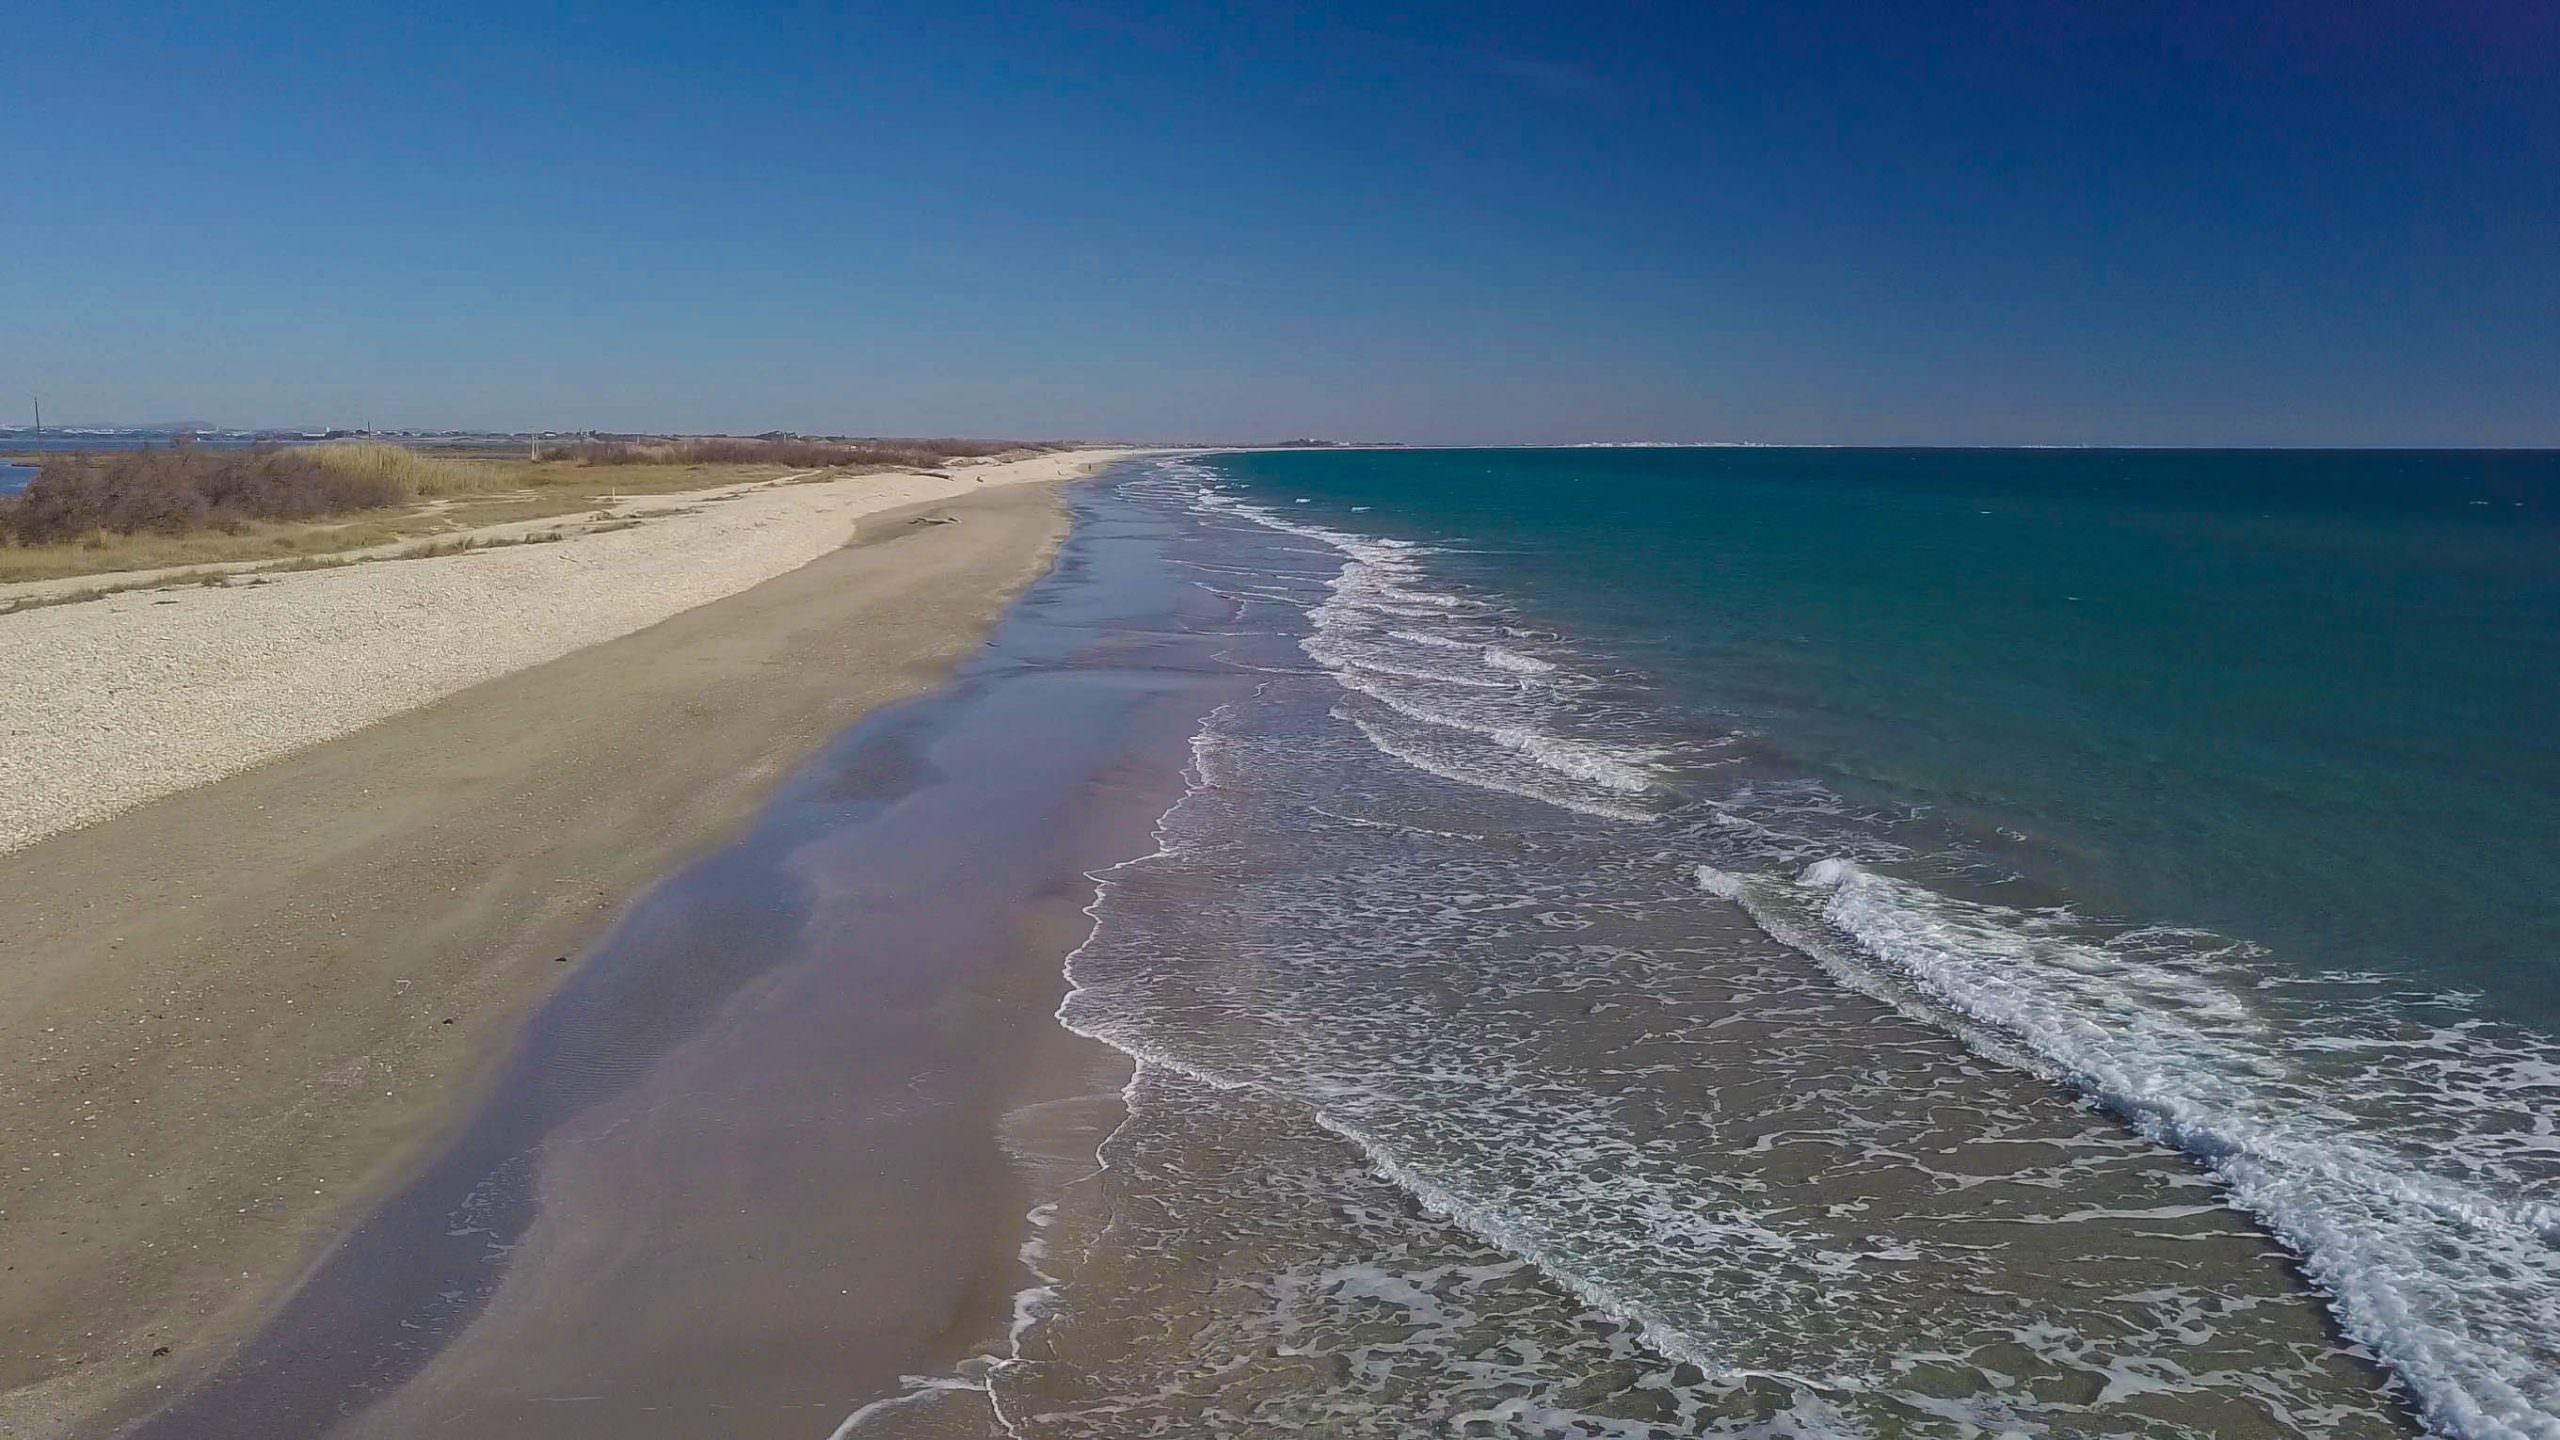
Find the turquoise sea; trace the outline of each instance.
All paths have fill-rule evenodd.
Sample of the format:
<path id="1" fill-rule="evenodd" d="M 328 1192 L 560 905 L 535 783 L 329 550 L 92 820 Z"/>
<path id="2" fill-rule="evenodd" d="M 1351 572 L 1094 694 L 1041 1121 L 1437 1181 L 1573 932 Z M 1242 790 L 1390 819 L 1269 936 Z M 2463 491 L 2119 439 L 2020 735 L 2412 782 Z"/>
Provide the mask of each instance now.
<path id="1" fill-rule="evenodd" d="M 1433 545 L 1432 569 L 1504 593 L 1588 646 L 1659 680 L 1664 707 L 1742 730 L 1769 759 L 1873 804 L 1921 811 L 2072 904 L 2160 923 L 2205 927 L 2264 946 L 2277 967 L 2385 972 L 2417 985 L 2476 990 L 2489 1010 L 2560 1033 L 2560 462 L 2553 453 L 1579 450 L 1262 453 L 1216 462 L 1251 495 L 1325 524 Z"/>
<path id="2" fill-rule="evenodd" d="M 1078 499 L 1080 545 L 1177 578 L 1185 599 L 1148 647 L 1205 646 L 1232 693 L 1206 717 L 1152 852 L 1102 874 L 1060 1019 L 1137 1062 L 1099 1168 L 1035 1212 L 1008 1353 L 865 1411 L 843 1433 L 1070 1435 L 1936 1436 L 2015 1435 L 2560 1437 L 2560 502 L 2554 454 L 1613 449 L 1258 452 L 1142 462 Z"/>

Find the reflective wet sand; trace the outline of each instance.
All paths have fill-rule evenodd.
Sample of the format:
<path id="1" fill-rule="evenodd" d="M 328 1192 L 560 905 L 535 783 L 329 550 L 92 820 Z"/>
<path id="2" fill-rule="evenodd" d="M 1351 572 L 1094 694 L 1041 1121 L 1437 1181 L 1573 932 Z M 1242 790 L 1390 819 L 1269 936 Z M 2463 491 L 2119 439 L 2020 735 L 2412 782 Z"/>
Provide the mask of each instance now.
<path id="1" fill-rule="evenodd" d="M 1145 850 L 1150 824 L 1177 792 L 1183 744 L 1210 699 L 1195 645 L 1151 633 L 1184 597 L 1150 558 L 1145 518 L 1087 514 L 1050 575 L 1011 610 L 980 660 L 943 692 L 871 717 L 810 762 L 740 841 L 672 877 L 639 904 L 536 1019 L 490 1101 L 436 1158 L 341 1244 L 272 1324 L 225 1371 L 137 1433 L 154 1436 L 322 1434 L 821 1435 L 905 1373 L 949 1367 L 1000 1332 L 1018 1287 L 1021 1217 L 1037 1200 L 1036 1117 L 1073 1115 L 1081 1095 L 1116 1112 L 1126 1059 L 1054 1025 L 1061 957 L 1085 932 L 1090 870 Z M 1092 1134 L 1062 1152 L 1090 1167 Z"/>

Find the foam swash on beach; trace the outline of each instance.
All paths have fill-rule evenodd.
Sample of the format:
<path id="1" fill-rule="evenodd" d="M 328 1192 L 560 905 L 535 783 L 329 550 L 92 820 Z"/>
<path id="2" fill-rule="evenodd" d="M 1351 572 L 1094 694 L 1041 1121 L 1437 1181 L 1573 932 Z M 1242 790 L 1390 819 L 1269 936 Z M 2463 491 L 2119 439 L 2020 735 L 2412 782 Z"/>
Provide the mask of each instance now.
<path id="1" fill-rule="evenodd" d="M 2410 751 L 2389 700 L 2330 734 L 2271 726 L 2303 697 L 2256 669 L 2181 679 L 2191 646 L 2237 647 L 2266 612 L 2199 634 L 2189 608 L 2306 603 L 2285 544 L 2373 566 L 2403 611 L 2550 603 L 2503 533 L 2429 534 L 2427 552 L 2379 554 L 2338 514 L 2163 519 L 2061 455 L 2046 474 L 1859 470 L 1869 458 L 1451 453 L 1157 461 L 1121 491 L 1184 521 L 1173 562 L 1225 611 L 1208 629 L 1255 690 L 1211 715 L 1153 853 L 1103 874 L 1061 1019 L 1137 1058 L 1126 1121 L 1041 1218 L 1041 1282 L 1011 1340 L 967 1381 L 868 1412 L 849 1432 L 924 1433 L 976 1405 L 1015 1435 L 1244 1433 L 1616 1435 L 2152 1434 L 2560 1437 L 2560 1046 L 2532 977 L 2536 908 L 2427 954 L 2428 917 L 2373 912 L 2443 882 L 2410 860 L 2344 925 L 2291 848 L 2312 834 L 2329 871 L 2379 863 L 2336 818 L 2428 776 L 2449 822 L 2510 824 L 2526 870 L 2550 859 L 2501 786 L 2547 782 L 2548 750 L 2508 749 L 2500 777 L 2465 789 L 2470 754 Z M 2055 562 L 2111 615 L 2021 601 L 2054 534 L 2001 537 L 1971 582 L 1943 578 L 1988 486 L 2088 544 Z M 1835 563 L 1890 554 L 1846 589 L 1914 587 L 1853 616 L 1794 587 L 1808 533 Z M 2546 677 L 2493 670 L 2462 703 L 2485 731 Z M 2368 638 L 2395 658 L 2481 677 L 2475 651 Z M 2180 762 L 2177 736 L 2132 732 L 2174 710 L 2219 727 Z M 2390 775 L 2346 776 L 2330 743 L 2385 747 Z M 2175 692 L 2111 703 L 2081 687 L 2144 680 L 2153 664 Z M 2006 689 L 1968 692 L 1977 646 L 2005 646 Z M 2136 614 L 2165 546 L 2188 587 Z M 1640 542 L 1603 497 L 1658 505 Z M 2312 666 L 2317 643 L 2289 637 L 2270 665 Z"/>
<path id="2" fill-rule="evenodd" d="M 2393 1365 L 2431 1418 L 2459 1434 L 2548 1434 L 2533 1417 L 2560 1404 L 2560 1145 L 2551 1104 L 2560 1094 L 2560 1042 L 2487 1019 L 2463 996 L 2410 995 L 2373 976 L 2269 977 L 2209 934 L 2132 930 L 2097 935 L 2072 920 L 1961 901 L 1839 861 L 1819 861 L 1797 876 L 1739 876 L 1702 865 L 1704 887 L 1742 904 L 1774 935 L 1844 968 L 1864 967 L 2006 1037 L 2155 1139 L 2198 1157 L 2229 1185 L 2232 1198 L 2303 1255 L 2305 1272 L 2329 1295 L 2344 1328 Z"/>

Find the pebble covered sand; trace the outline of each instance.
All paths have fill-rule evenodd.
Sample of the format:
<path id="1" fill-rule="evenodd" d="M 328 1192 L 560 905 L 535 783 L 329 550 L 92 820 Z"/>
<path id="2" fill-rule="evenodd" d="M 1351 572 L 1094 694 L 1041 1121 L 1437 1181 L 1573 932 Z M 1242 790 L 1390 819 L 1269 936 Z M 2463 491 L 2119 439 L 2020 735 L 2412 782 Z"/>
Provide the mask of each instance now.
<path id="1" fill-rule="evenodd" d="M 873 475 L 761 488 L 631 528 L 562 541 L 263 577 L 268 583 L 139 591 L 0 617 L 0 853 L 239 771 L 507 673 L 619 636 L 780 575 L 848 542 L 861 515 L 966 493 L 982 485 L 1052 480 L 1098 467 L 1111 453 L 1084 451 L 929 475 Z M 699 497 L 655 496 L 645 508 L 663 509 Z"/>

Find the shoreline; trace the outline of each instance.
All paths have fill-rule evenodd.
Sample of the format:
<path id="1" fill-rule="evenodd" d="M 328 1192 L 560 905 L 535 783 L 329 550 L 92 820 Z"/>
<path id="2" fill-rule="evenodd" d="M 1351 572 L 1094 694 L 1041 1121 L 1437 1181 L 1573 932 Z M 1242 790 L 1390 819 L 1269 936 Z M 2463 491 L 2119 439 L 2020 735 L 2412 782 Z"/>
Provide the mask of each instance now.
<path id="1" fill-rule="evenodd" d="M 12 1083 L 0 1089 L 0 1136 L 51 1163 L 0 1178 L 0 1260 L 16 1272 L 0 1318 L 0 1427 L 29 1436 L 95 1432 L 217 1360 L 336 1232 L 465 1114 L 531 1003 L 581 967 L 562 965 L 650 880 L 734 829 L 810 748 L 856 717 L 939 684 L 1012 594 L 1046 568 L 1064 526 L 1054 486 L 981 487 L 910 510 L 956 510 L 969 524 L 907 527 L 905 511 L 876 511 L 864 538 L 772 581 L 301 751 L 19 849 L 0 885 L 0 943 L 27 963 L 0 1008 Z"/>
<path id="2" fill-rule="evenodd" d="M 527 1041 L 433 1160 L 369 1213 L 221 1373 L 130 1433 L 138 1437 L 328 1433 L 346 1440 L 439 1433 L 653 1436 L 822 1434 L 911 1374 L 940 1372 L 1000 1344 L 1020 1288 L 1023 1215 L 1047 1193 L 1088 1173 L 1128 1075 L 1121 1056 L 1056 1024 L 1065 956 L 1087 933 L 1092 870 L 1142 851 L 1173 794 L 1214 666 L 1196 646 L 1157 653 L 1121 617 L 1167 597 L 1086 528 L 1083 501 L 1078 522 L 1050 573 L 1010 607 L 979 658 L 932 692 L 870 714 L 796 770 L 742 835 L 650 889 L 526 1027 Z"/>
<path id="3" fill-rule="evenodd" d="M 1324 662 L 1329 654 L 1507 696 L 1523 652 L 1561 669 L 1577 658 L 1533 617 L 1439 603 L 1455 596 L 1423 572 L 1310 558 L 1286 486 L 1256 526 L 1220 526 L 1214 517 L 1179 552 L 1238 613 L 1206 624 L 1240 663 L 1266 678 L 1234 709 L 1222 707 L 1193 742 L 1203 782 L 1166 818 L 1166 839 L 1097 901 L 1093 939 L 1077 953 L 1065 1021 L 1165 1063 L 1134 1083 L 1106 1171 L 1075 1203 L 1039 1219 L 1066 1278 L 1014 1363 L 917 1383 L 907 1405 L 871 1407 L 862 1436 L 986 1433 L 985 1404 L 1045 1432 L 1108 1415 L 1107 1429 L 1173 1432 L 1212 1409 L 1240 1429 L 1321 1428 L 1330 1416 L 1416 1434 L 1525 1410 L 1594 1428 L 1705 1429 L 1716 1418 L 1767 1421 L 1770 1389 L 1738 1384 L 1719 1358 L 1750 1366 L 1824 1409 L 1865 1404 L 1892 1423 L 1939 1398 L 1979 1414 L 2245 1430 L 2266 1395 L 2335 1417 L 2322 1434 L 2407 1434 L 2388 1376 L 2344 1342 L 2284 1250 L 2180 1158 L 2057 1093 L 2043 1079 L 1986 1064 L 1959 1037 L 1848 987 L 1688 875 L 1681 845 L 1507 787 L 1520 761 L 1445 719 L 1440 769 L 1361 723 L 1366 690 Z M 1858 1331 L 1756 1329 L 1717 1307 L 1782 1318 L 1797 1296 L 1820 1301 L 1850 1280 L 1840 1259 L 1873 1257 L 1912 1281 L 1860 1296 Z M 1979 1373 L 1923 1374 L 1906 1399 L 1851 1384 L 1876 1355 L 1998 1357 Z M 2052 1354 L 2003 1349 L 2021 1312 L 2088 1342 Z M 2111 1391 L 2115 1376 L 2192 1366 L 2194 1386 Z M 1778 1228 L 1792 1214 L 1820 1216 L 1821 1256 Z M 1697 1231 L 1612 1223 L 1639 1209 L 1667 1226 L 1716 1227 L 1715 1243 L 1684 1250 Z M 2154 1307 L 2164 1296 L 2216 1318 L 2201 1326 Z M 1570 738 L 1588 717 L 1539 712 Z M 960 1387 L 992 1375 L 986 1402 Z"/>

